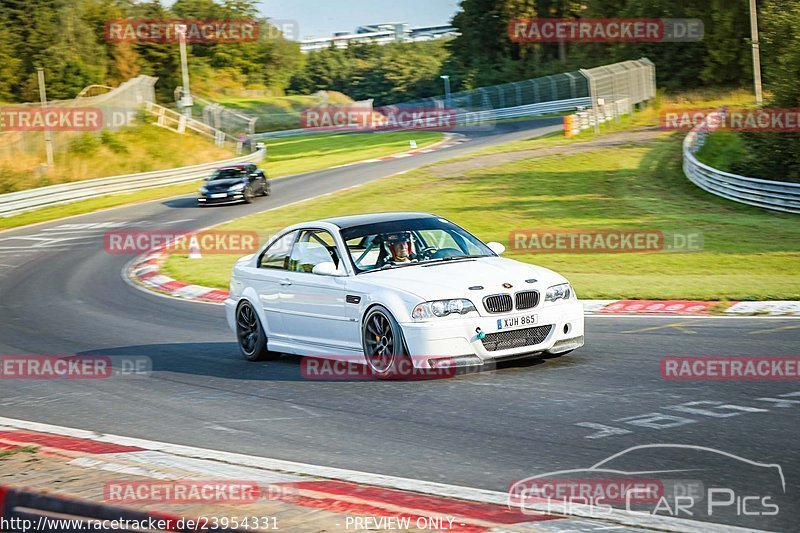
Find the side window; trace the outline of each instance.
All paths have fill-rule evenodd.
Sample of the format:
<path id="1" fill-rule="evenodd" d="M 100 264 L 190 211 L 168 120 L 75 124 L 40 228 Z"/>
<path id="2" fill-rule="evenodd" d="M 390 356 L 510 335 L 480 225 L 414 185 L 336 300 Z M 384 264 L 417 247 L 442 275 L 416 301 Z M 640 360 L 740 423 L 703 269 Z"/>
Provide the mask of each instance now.
<path id="1" fill-rule="evenodd" d="M 259 261 L 259 268 L 272 269 L 286 269 L 286 264 L 291 248 L 293 242 L 298 232 L 294 231 L 283 236 L 269 246 L 262 255 Z"/>
<path id="2" fill-rule="evenodd" d="M 304 230 L 294 245 L 289 261 L 288 269 L 292 271 L 299 272 L 311 273 L 314 267 L 320 263 L 333 261 L 336 266 L 339 267 L 339 260 L 334 239 L 327 231 L 321 230 Z"/>

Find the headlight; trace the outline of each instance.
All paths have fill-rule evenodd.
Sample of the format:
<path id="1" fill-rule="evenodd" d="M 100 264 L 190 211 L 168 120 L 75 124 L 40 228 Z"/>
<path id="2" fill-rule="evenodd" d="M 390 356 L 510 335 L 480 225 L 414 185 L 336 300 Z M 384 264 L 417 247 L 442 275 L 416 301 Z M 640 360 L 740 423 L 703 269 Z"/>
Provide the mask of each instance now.
<path id="1" fill-rule="evenodd" d="M 207 187 L 204 185 L 199 188 L 199 192 L 203 194 L 207 193 Z"/>
<path id="2" fill-rule="evenodd" d="M 552 286 L 547 289 L 545 297 L 545 301 L 549 301 L 554 302 L 560 299 L 569 299 L 572 294 L 572 289 L 570 283 L 565 283 L 553 286 Z"/>
<path id="3" fill-rule="evenodd" d="M 238 184 L 233 185 L 227 190 L 232 191 L 240 191 L 244 189 L 245 188 L 245 184 L 244 183 L 240 183 Z"/>
<path id="4" fill-rule="evenodd" d="M 412 318 L 416 320 L 421 320 L 436 317 L 442 317 L 454 314 L 462 315 L 476 310 L 474 305 L 469 299 L 452 299 L 448 300 L 441 300 L 425 302 L 420 304 L 415 307 L 412 313 Z"/>

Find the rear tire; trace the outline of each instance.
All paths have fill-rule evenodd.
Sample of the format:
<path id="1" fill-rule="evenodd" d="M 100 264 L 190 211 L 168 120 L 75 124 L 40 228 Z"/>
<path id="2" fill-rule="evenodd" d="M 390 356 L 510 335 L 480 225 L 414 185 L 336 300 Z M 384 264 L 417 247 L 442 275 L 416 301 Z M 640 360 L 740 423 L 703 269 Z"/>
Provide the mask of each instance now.
<path id="1" fill-rule="evenodd" d="M 248 361 L 260 361 L 274 359 L 278 354 L 267 349 L 267 337 L 262 326 L 255 310 L 249 302 L 245 301 L 236 309 L 236 323 L 237 343 L 241 352 Z"/>

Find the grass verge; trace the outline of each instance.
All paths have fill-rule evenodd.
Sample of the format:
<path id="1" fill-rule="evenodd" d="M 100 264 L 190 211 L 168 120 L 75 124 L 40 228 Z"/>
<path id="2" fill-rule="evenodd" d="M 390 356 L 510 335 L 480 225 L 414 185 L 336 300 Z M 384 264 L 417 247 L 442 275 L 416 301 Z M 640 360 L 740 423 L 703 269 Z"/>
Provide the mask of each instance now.
<path id="1" fill-rule="evenodd" d="M 392 132 L 369 134 L 318 134 L 281 138 L 267 141 L 267 158 L 263 166 L 270 177 L 275 177 L 313 171 L 362 160 L 385 156 L 408 150 L 412 140 L 416 141 L 418 148 L 423 148 L 441 140 L 444 135 L 439 132 Z"/>
<path id="2" fill-rule="evenodd" d="M 770 212 L 720 199 L 693 186 L 681 171 L 681 134 L 662 136 L 636 146 L 618 146 L 579 153 L 515 161 L 434 179 L 428 167 L 306 202 L 232 221 L 220 229 L 253 229 L 268 234 L 293 223 L 328 216 L 403 209 L 435 212 L 465 227 L 485 241 L 496 240 L 508 245 L 509 234 L 513 229 L 628 230 L 702 231 L 705 249 L 694 253 L 562 254 L 507 253 L 508 257 L 552 268 L 569 277 L 581 298 L 636 298 L 659 299 L 686 298 L 714 300 L 775 299 L 800 299 L 800 276 L 796 267 L 800 258 L 800 219 L 795 216 Z M 231 267 L 237 258 L 223 255 L 207 255 L 201 260 L 190 260 L 177 254 L 168 258 L 164 269 L 170 275 L 183 281 L 227 289 Z"/>
<path id="3" fill-rule="evenodd" d="M 701 149 L 695 154 L 698 160 L 705 164 L 722 171 L 727 172 L 733 172 L 734 167 L 746 157 L 747 148 L 744 143 L 742 136 L 736 132 L 715 132 L 708 135 L 705 143 Z"/>
<path id="4" fill-rule="evenodd" d="M 31 446 L 25 446 L 21 447 L 5 450 L 0 450 L 0 460 L 2 460 L 13 455 L 20 453 L 33 454 L 37 453 L 37 447 Z"/>

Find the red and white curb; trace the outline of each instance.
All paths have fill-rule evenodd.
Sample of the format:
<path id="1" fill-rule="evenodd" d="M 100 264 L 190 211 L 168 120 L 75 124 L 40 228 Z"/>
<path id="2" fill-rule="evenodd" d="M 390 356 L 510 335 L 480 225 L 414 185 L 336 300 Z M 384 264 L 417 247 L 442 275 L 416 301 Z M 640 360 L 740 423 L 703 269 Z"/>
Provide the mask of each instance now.
<path id="1" fill-rule="evenodd" d="M 148 254 L 134 260 L 127 269 L 126 276 L 138 286 L 160 294 L 176 298 L 205 303 L 222 304 L 229 295 L 229 291 L 195 285 L 176 280 L 161 273 L 160 269 L 167 256 L 163 247 L 152 251 Z"/>
<path id="2" fill-rule="evenodd" d="M 80 452 L 81 456 L 69 460 L 68 464 L 85 468 L 139 476 L 165 481 L 172 479 L 257 482 L 263 488 L 270 499 L 283 501 L 288 504 L 346 515 L 363 515 L 373 517 L 373 526 L 379 526 L 382 517 L 392 519 L 393 524 L 405 519 L 413 525 L 437 523 L 445 528 L 423 528 L 459 532 L 520 531 L 533 529 L 526 526 L 565 518 L 559 515 L 528 515 L 506 505 L 436 494 L 432 492 L 390 486 L 394 478 L 389 477 L 282 461 L 109 435 L 100 435 L 85 431 L 3 418 L 0 422 L 0 445 L 7 448 L 35 445 L 42 453 L 71 456 L 62 452 Z M 396 484 L 415 484 L 414 480 L 398 479 Z"/>
<path id="3" fill-rule="evenodd" d="M 795 317 L 800 316 L 800 301 L 742 301 L 728 302 L 689 300 L 582 300 L 585 315 L 597 315 L 703 316 L 766 316 Z M 166 257 L 162 250 L 157 250 L 134 261 L 128 269 L 128 277 L 139 285 L 171 297 L 199 302 L 221 304 L 230 295 L 228 291 L 184 283 L 160 273 L 160 267 Z"/>
<path id="4" fill-rule="evenodd" d="M 582 300 L 586 314 L 605 315 L 701 316 L 774 316 L 790 317 L 800 316 L 800 301 L 736 301 L 730 302 L 691 300 Z"/>
<path id="5" fill-rule="evenodd" d="M 591 509 L 571 505 L 568 514 L 527 514 L 508 504 L 508 494 L 494 491 L 260 457 L 146 440 L 0 417 L 0 446 L 11 447 L 34 444 L 44 453 L 81 452 L 82 456 L 69 461 L 77 466 L 165 480 L 164 469 L 181 479 L 207 479 L 211 476 L 217 481 L 252 481 L 268 484 L 271 489 L 270 494 L 291 504 L 349 515 L 370 515 L 377 517 L 446 518 L 447 531 L 481 532 L 542 531 L 595 531 L 600 527 L 619 530 L 635 528 L 688 532 L 744 532 L 741 528 L 620 510 L 604 511 L 602 522 L 590 516 Z"/>

